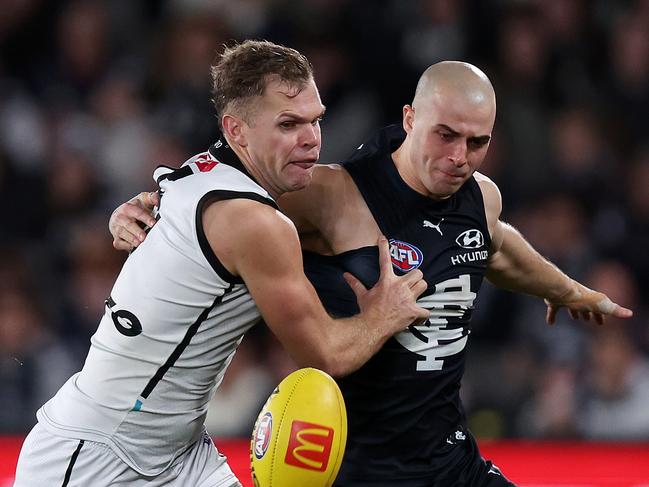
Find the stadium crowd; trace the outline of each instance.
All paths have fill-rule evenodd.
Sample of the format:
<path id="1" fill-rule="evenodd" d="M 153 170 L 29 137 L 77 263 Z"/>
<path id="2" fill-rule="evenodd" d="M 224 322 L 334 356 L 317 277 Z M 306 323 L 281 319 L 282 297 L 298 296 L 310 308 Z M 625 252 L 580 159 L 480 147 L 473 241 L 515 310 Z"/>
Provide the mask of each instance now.
<path id="1" fill-rule="evenodd" d="M 472 431 L 482 437 L 649 439 L 649 313 L 649 210 L 649 1 L 565 0 L 250 0 L 103 0 L 2 0 L 0 7 L 0 358 L 0 433 L 26 433 L 35 422 L 35 412 L 83 362 L 89 340 L 104 309 L 104 302 L 125 255 L 112 249 L 106 223 L 113 208 L 144 188 L 155 189 L 150 175 L 157 164 L 176 165 L 213 142 L 218 127 L 211 103 L 209 68 L 222 44 L 247 38 L 264 38 L 300 49 L 312 61 L 326 111 L 321 162 L 340 161 L 381 125 L 397 123 L 423 69 L 441 59 L 465 60 L 480 66 L 492 79 L 499 99 L 492 147 L 482 170 L 499 184 L 504 198 L 503 218 L 521 230 L 536 248 L 572 276 L 635 311 L 635 317 L 624 322 L 611 320 L 604 326 L 572 321 L 564 312 L 553 327 L 545 326 L 543 302 L 486 287 L 476 304 L 463 392 Z M 265 327 L 257 327 L 244 341 L 214 401 L 207 428 L 216 436 L 247 436 L 266 395 L 294 367 Z"/>

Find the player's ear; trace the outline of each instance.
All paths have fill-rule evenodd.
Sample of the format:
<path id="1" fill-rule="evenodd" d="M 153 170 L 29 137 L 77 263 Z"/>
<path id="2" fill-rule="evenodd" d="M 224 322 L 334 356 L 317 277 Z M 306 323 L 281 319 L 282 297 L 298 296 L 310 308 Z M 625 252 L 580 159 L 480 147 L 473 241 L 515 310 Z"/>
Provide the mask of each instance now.
<path id="1" fill-rule="evenodd" d="M 225 114 L 222 118 L 221 122 L 222 122 L 223 133 L 228 137 L 228 139 L 243 147 L 247 146 L 246 125 L 242 119 L 231 114 Z"/>
<path id="2" fill-rule="evenodd" d="M 403 110 L 403 119 L 402 121 L 404 130 L 407 134 L 411 132 L 414 121 L 414 108 L 410 105 L 404 105 Z"/>

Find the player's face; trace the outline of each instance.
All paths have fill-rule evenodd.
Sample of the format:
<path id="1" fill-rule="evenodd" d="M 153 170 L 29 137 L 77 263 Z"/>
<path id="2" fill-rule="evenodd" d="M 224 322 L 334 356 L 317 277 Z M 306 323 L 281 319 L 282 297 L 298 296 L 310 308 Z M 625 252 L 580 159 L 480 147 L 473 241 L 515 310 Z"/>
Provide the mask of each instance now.
<path id="1" fill-rule="evenodd" d="M 468 97 L 461 93 L 437 92 L 430 96 L 426 103 L 418 107 L 417 111 L 408 106 L 404 108 L 404 124 L 410 140 L 410 151 L 408 155 L 411 166 L 413 184 L 418 191 L 439 199 L 449 197 L 459 189 L 481 165 L 487 152 L 495 118 L 495 104 L 492 99 L 479 99 Z"/>
<path id="2" fill-rule="evenodd" d="M 321 144 L 321 132 L 319 123 L 324 111 L 315 82 L 311 79 L 299 93 L 285 84 L 275 81 L 269 82 L 264 95 L 260 97 L 253 108 L 253 115 L 247 129 L 248 152 L 255 163 L 261 183 L 275 196 L 304 188 L 310 183 L 314 166 L 318 161 Z"/>

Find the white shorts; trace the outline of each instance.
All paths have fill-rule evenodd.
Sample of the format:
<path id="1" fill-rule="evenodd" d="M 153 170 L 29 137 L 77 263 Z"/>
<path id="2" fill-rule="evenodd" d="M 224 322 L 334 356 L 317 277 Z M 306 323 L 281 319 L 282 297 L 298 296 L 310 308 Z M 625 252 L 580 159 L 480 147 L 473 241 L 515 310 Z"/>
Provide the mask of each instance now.
<path id="1" fill-rule="evenodd" d="M 140 475 L 117 457 L 110 447 L 104 444 L 85 440 L 74 440 L 53 435 L 38 423 L 26 438 L 19 456 L 14 487 L 139 487 L 242 487 L 229 467 L 224 456 L 220 455 L 207 434 L 193 445 L 185 454 L 176 459 L 170 467 L 159 475 L 153 477 Z"/>

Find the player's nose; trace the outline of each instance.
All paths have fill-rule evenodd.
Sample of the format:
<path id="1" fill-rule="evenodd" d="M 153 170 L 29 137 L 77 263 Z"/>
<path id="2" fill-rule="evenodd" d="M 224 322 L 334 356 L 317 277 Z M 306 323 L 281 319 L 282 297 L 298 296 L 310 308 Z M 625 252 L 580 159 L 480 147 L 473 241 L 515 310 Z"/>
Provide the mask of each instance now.
<path id="1" fill-rule="evenodd" d="M 460 167 L 467 163 L 467 146 L 465 140 L 458 140 L 456 144 L 454 144 L 449 155 L 449 159 L 456 167 Z"/>
<path id="2" fill-rule="evenodd" d="M 321 141 L 320 130 L 319 126 L 312 124 L 305 124 L 304 128 L 301 132 L 301 146 L 305 148 L 309 149 L 320 146 Z"/>

